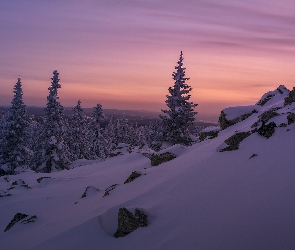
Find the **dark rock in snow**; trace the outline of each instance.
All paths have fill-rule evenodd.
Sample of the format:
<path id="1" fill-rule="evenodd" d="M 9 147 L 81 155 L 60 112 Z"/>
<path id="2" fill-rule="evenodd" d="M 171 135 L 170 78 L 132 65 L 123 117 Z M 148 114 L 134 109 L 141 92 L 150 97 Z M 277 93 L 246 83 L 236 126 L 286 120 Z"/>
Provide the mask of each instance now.
<path id="1" fill-rule="evenodd" d="M 176 156 L 169 152 L 164 152 L 166 153 L 158 154 L 160 155 L 154 154 L 151 158 L 151 165 L 153 166 L 157 166 L 162 163 L 172 160 L 175 158 L 176 158 Z"/>
<path id="2" fill-rule="evenodd" d="M 10 196 L 12 195 L 6 191 L 4 191 L 0 190 L 0 198 Z"/>
<path id="3" fill-rule="evenodd" d="M 52 178 L 50 177 L 41 177 L 36 180 L 38 181 L 36 182 L 41 183 L 41 182 L 43 179 Z"/>
<path id="4" fill-rule="evenodd" d="M 235 124 L 246 119 L 252 115 L 252 114 L 257 113 L 257 110 L 255 109 L 253 109 L 251 113 L 246 113 L 232 120 L 228 120 L 226 117 L 226 113 L 225 115 L 224 111 L 221 111 L 221 113 L 219 117 L 219 124 L 222 130 L 226 129 L 226 128 Z"/>
<path id="5" fill-rule="evenodd" d="M 136 172 L 138 171 L 133 171 L 124 183 L 125 184 L 132 182 L 132 181 L 142 175 L 140 174 L 142 173 Z"/>
<path id="6" fill-rule="evenodd" d="M 276 112 L 275 111 L 280 108 L 274 108 L 272 109 L 271 109 L 265 112 L 259 116 L 260 120 L 261 121 L 265 123 L 269 121 L 272 118 L 276 116 L 278 116 L 280 115 Z"/>
<path id="7" fill-rule="evenodd" d="M 10 190 L 15 188 L 18 187 L 26 187 L 24 188 L 28 189 L 32 188 L 28 186 L 23 179 L 18 179 L 20 180 L 15 181 L 12 183 L 10 188 L 7 189 Z"/>
<path id="8" fill-rule="evenodd" d="M 253 154 L 248 158 L 250 159 L 259 155 L 256 154 Z"/>
<path id="9" fill-rule="evenodd" d="M 209 131 L 207 132 L 200 132 L 199 139 L 200 141 L 204 141 L 206 138 L 211 139 L 212 139 L 218 136 L 219 132 L 220 131 Z"/>
<path id="10" fill-rule="evenodd" d="M 243 132 L 237 133 L 225 140 L 225 143 L 230 146 L 220 150 L 220 152 L 236 150 L 239 149 L 239 143 L 252 134 L 250 133 L 252 132 L 247 131 L 249 132 Z"/>
<path id="11" fill-rule="evenodd" d="M 106 189 L 105 188 L 105 192 L 103 196 L 104 197 L 109 195 L 111 191 L 115 189 L 118 184 L 114 184 L 112 185 Z"/>
<path id="12" fill-rule="evenodd" d="M 292 104 L 294 101 L 295 103 L 295 87 L 293 87 L 293 90 L 289 92 L 289 94 L 284 100 L 284 106 Z"/>
<path id="13" fill-rule="evenodd" d="M 85 190 L 81 197 L 82 198 L 87 198 L 85 197 L 89 196 L 90 192 L 91 193 L 100 191 L 98 189 L 92 186 L 88 186 Z"/>
<path id="14" fill-rule="evenodd" d="M 270 94 L 268 95 L 263 99 L 262 99 L 256 104 L 259 105 L 263 106 L 274 96 L 276 96 L 274 94 Z M 279 89 L 278 89 L 281 94 L 284 93 Z"/>
<path id="15" fill-rule="evenodd" d="M 288 122 L 288 126 L 289 125 L 295 122 L 295 114 L 294 113 L 290 113 L 291 114 L 288 114 L 287 118 Z"/>
<path id="16" fill-rule="evenodd" d="M 135 230 L 140 227 L 146 227 L 148 224 L 147 219 L 147 215 L 138 209 L 135 210 L 135 217 L 128 209 L 124 208 L 120 208 L 118 214 L 118 229 L 114 234 L 114 238 L 123 237 L 127 235 Z"/>
<path id="17" fill-rule="evenodd" d="M 37 217 L 36 215 L 31 216 L 29 217 L 29 215 L 21 213 L 17 213 L 10 222 L 7 226 L 4 231 L 5 232 L 12 228 L 15 224 L 19 222 L 25 224 L 32 222 L 34 222 Z M 27 218 L 28 216 L 29 218 Z"/>
<path id="18" fill-rule="evenodd" d="M 274 122 L 270 122 L 270 123 L 266 125 L 267 124 L 263 124 L 257 131 L 258 134 L 267 138 L 271 137 L 275 131 L 276 124 Z"/>
<path id="19" fill-rule="evenodd" d="M 23 179 L 18 179 L 20 180 L 15 181 L 11 184 L 12 186 L 21 185 L 25 185 L 26 184 Z"/>

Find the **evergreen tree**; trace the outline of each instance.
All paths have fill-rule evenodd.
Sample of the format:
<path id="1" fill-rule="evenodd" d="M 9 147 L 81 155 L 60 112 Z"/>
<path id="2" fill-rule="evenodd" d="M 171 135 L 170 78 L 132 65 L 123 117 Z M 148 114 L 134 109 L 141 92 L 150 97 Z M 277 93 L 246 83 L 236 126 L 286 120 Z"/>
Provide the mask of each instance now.
<path id="1" fill-rule="evenodd" d="M 83 110 L 81 106 L 81 101 L 79 100 L 77 104 L 73 109 L 74 112 L 69 122 L 69 130 L 68 143 L 70 151 L 72 158 L 72 160 L 83 159 L 90 159 L 90 145 L 91 145 L 88 139 L 88 126 L 86 117 Z"/>
<path id="2" fill-rule="evenodd" d="M 167 95 L 166 105 L 168 106 L 169 110 L 161 110 L 166 115 L 160 115 L 164 129 L 163 134 L 163 140 L 171 142 L 175 144 L 191 145 L 191 141 L 190 134 L 188 129 L 191 124 L 192 126 L 194 119 L 194 115 L 198 113 L 194 111 L 194 107 L 198 106 L 192 102 L 189 102 L 190 97 L 189 92 L 193 89 L 189 86 L 185 82 L 190 79 L 185 77 L 185 69 L 187 69 L 183 67 L 183 54 L 181 50 L 180 57 L 175 67 L 176 71 L 172 75 L 175 82 L 173 87 L 169 87 L 169 95 Z"/>
<path id="3" fill-rule="evenodd" d="M 8 169 L 6 170 L 10 173 L 14 173 L 15 168 L 26 164 L 27 165 L 32 153 L 28 148 L 27 141 L 27 129 L 29 125 L 28 117 L 26 111 L 26 107 L 22 99 L 23 95 L 21 80 L 19 77 L 18 80 L 14 87 L 14 96 L 9 109 L 6 113 L 2 118 L 1 127 L 1 147 L 0 152 L 1 164 L 6 164 Z"/>
<path id="4" fill-rule="evenodd" d="M 92 158 L 100 158 L 105 159 L 110 152 L 111 149 L 109 145 L 109 140 L 110 140 L 102 127 L 103 123 L 105 123 L 106 119 L 104 113 L 100 104 L 97 104 L 97 105 L 94 109 L 92 116 L 90 120 L 90 124 L 89 128 L 90 132 L 90 136 L 89 136 L 91 143 L 91 151 L 93 155 Z"/>
<path id="5" fill-rule="evenodd" d="M 163 136 L 162 137 L 162 132 L 163 130 L 161 121 L 157 120 L 154 122 L 152 122 L 149 124 L 150 125 L 145 127 L 145 132 L 144 134 L 146 142 L 149 148 L 154 149 L 152 150 L 158 151 L 161 149 L 162 143 L 161 141 Z"/>
<path id="6" fill-rule="evenodd" d="M 35 162 L 35 170 L 42 172 L 50 172 L 65 169 L 67 169 L 70 163 L 70 155 L 68 147 L 65 141 L 65 126 L 63 114 L 64 109 L 62 105 L 58 102 L 58 89 L 61 88 L 59 76 L 59 74 L 56 69 L 53 74 L 51 85 L 48 89 L 49 90 L 49 94 L 47 98 L 47 104 L 44 110 L 44 118 L 42 126 L 42 133 L 40 139 L 40 144 L 36 153 Z"/>
<path id="7" fill-rule="evenodd" d="M 200 138 L 199 140 L 201 132 L 204 128 L 205 127 L 199 124 L 201 123 L 196 123 L 194 131 L 195 135 L 197 139 L 196 143 L 197 142 L 200 142 Z"/>
<path id="8" fill-rule="evenodd" d="M 104 133 L 105 137 L 107 138 L 108 144 L 106 146 L 109 152 L 111 153 L 111 151 L 115 150 L 118 144 L 117 145 L 116 130 L 116 120 L 114 116 L 115 115 L 112 115 L 109 121 L 106 126 Z"/>

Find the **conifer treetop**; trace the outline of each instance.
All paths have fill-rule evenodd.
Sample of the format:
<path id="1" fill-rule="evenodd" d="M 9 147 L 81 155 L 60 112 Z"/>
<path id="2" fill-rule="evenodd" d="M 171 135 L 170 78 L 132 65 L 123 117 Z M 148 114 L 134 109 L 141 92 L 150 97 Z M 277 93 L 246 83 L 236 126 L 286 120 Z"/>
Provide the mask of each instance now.
<path id="1" fill-rule="evenodd" d="M 53 73 L 53 77 L 50 79 L 52 80 L 51 85 L 48 89 L 49 91 L 48 101 L 56 101 L 58 98 L 57 93 L 58 95 L 58 88 L 61 88 L 61 85 L 59 83 L 60 79 L 59 78 L 59 74 L 56 69 L 55 71 L 54 69 Z"/>

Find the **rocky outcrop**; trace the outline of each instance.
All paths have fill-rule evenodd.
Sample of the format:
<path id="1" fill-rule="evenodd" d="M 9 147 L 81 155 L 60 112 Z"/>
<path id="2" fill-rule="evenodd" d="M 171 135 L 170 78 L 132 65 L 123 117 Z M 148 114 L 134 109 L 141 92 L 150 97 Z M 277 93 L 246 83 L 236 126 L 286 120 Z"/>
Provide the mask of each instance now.
<path id="1" fill-rule="evenodd" d="M 295 122 L 295 114 L 294 113 L 290 113 L 291 114 L 288 114 L 287 118 L 288 122 L 288 126 L 289 125 Z"/>
<path id="2" fill-rule="evenodd" d="M 276 96 L 274 94 L 270 94 L 268 95 L 264 98 L 260 100 L 257 104 L 258 105 L 263 106 L 274 96 Z M 278 89 L 282 95 L 283 92 L 282 91 Z"/>
<path id="3" fill-rule="evenodd" d="M 236 150 L 239 149 L 239 145 L 241 141 L 242 141 L 246 138 L 251 135 L 251 132 L 239 132 L 241 133 L 237 133 L 225 140 L 225 143 L 229 146 L 225 148 L 220 150 L 220 152 Z"/>
<path id="4" fill-rule="evenodd" d="M 30 216 L 26 214 L 21 213 L 17 213 L 10 222 L 7 226 L 4 231 L 5 232 L 12 228 L 15 224 L 19 222 L 25 224 L 32 222 L 34 222 L 35 221 L 37 217 L 36 215 Z M 30 218 L 27 218 L 28 217 Z"/>
<path id="5" fill-rule="evenodd" d="M 157 166 L 162 163 L 172 160 L 175 158 L 176 158 L 176 156 L 169 152 L 166 152 L 158 155 L 156 154 L 152 155 L 151 160 L 151 166 Z"/>
<path id="6" fill-rule="evenodd" d="M 235 124 L 246 119 L 252 115 L 252 114 L 257 113 L 257 110 L 255 109 L 253 109 L 252 112 L 248 113 L 246 113 L 242 115 L 231 120 L 229 120 L 226 118 L 226 114 L 222 110 L 221 113 L 219 117 L 219 124 L 222 130 L 226 129 L 226 128 Z"/>
<path id="7" fill-rule="evenodd" d="M 133 171 L 130 175 L 126 180 L 124 183 L 125 184 L 132 182 L 132 181 L 141 176 L 141 173 L 137 172 L 138 171 Z"/>
<path id="8" fill-rule="evenodd" d="M 10 193 L 6 191 L 0 190 L 0 198 L 10 196 L 12 195 Z"/>
<path id="9" fill-rule="evenodd" d="M 292 104 L 294 101 L 295 103 L 295 88 L 294 86 L 292 92 L 291 90 L 288 96 L 284 99 L 284 106 L 286 106 Z"/>
<path id="10" fill-rule="evenodd" d="M 52 178 L 50 177 L 41 177 L 36 180 L 38 181 L 36 182 L 41 183 L 42 180 L 45 179 Z"/>
<path id="11" fill-rule="evenodd" d="M 218 136 L 219 132 L 218 130 L 216 131 L 200 132 L 199 136 L 199 140 L 202 141 L 203 141 L 207 138 L 208 139 L 212 139 Z"/>
<path id="12" fill-rule="evenodd" d="M 23 187 L 27 189 L 29 189 L 32 187 L 29 187 L 27 183 L 24 183 L 26 182 L 22 179 L 19 179 L 17 180 L 12 183 L 10 188 L 8 188 L 8 190 L 15 189 L 13 188 L 19 187 Z"/>
<path id="13" fill-rule="evenodd" d="M 268 122 L 271 119 L 277 116 L 279 116 L 279 114 L 275 111 L 279 108 L 273 108 L 263 113 L 259 116 L 259 120 L 254 123 L 251 127 L 252 128 L 257 128 L 260 124 L 264 124 Z"/>
<path id="14" fill-rule="evenodd" d="M 145 213 L 138 209 L 135 210 L 135 214 L 133 217 L 133 215 L 128 209 L 124 208 L 120 208 L 118 214 L 118 229 L 114 234 L 114 238 L 123 237 L 129 234 L 135 230 L 140 227 L 145 227 L 148 225 L 147 216 Z"/>
<path id="15" fill-rule="evenodd" d="M 271 122 L 268 124 L 263 123 L 261 127 L 257 130 L 257 133 L 262 136 L 268 138 L 272 136 L 274 134 L 276 125 L 274 122 Z"/>
<path id="16" fill-rule="evenodd" d="M 89 193 L 95 193 L 99 191 L 98 189 L 92 186 L 88 186 L 85 190 L 81 197 L 81 198 L 85 198 L 91 194 Z"/>
<path id="17" fill-rule="evenodd" d="M 115 189 L 118 184 L 114 184 L 112 185 L 106 189 L 105 188 L 105 192 L 103 196 L 104 197 L 109 195 L 111 191 Z"/>

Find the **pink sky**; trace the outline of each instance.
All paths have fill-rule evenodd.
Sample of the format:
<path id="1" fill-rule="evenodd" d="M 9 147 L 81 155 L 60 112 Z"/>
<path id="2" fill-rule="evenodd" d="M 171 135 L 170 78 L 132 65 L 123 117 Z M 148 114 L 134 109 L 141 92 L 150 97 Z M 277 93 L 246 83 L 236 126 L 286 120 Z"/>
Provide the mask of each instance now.
<path id="1" fill-rule="evenodd" d="M 295 83 L 295 2 L 291 0 L 245 0 L 241 1 L 227 0 L 222 1 L 216 0 L 88 0 L 83 1 L 73 0 L 48 1 L 18 0 L 0 1 L 0 88 L 0 105 L 10 105 L 13 94 L 12 90 L 19 74 L 22 79 L 25 105 L 45 106 L 53 69 L 58 69 L 62 87 L 59 92 L 61 104 L 67 107 L 74 107 L 80 98 L 83 107 L 92 107 L 101 102 L 103 108 L 128 109 L 137 109 L 159 111 L 166 108 L 165 103 L 168 88 L 174 84 L 171 75 L 182 49 L 184 55 L 184 64 L 187 69 L 186 76 L 192 79 L 187 83 L 193 87 L 191 100 L 199 104 L 196 110 L 200 113 L 219 114 L 221 109 L 230 106 L 254 104 L 264 93 L 283 84 L 291 90 Z"/>

